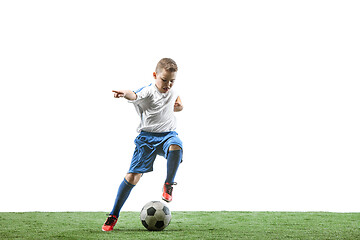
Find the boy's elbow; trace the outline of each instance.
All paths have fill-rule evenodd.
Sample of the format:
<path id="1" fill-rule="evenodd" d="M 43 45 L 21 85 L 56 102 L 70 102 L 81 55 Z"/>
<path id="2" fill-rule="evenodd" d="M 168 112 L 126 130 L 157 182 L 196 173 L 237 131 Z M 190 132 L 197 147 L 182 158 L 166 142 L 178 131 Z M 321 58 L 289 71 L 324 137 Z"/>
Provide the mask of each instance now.
<path id="1" fill-rule="evenodd" d="M 134 92 L 130 90 L 128 90 L 125 96 L 126 99 L 132 101 L 136 100 L 137 98 L 137 94 Z"/>

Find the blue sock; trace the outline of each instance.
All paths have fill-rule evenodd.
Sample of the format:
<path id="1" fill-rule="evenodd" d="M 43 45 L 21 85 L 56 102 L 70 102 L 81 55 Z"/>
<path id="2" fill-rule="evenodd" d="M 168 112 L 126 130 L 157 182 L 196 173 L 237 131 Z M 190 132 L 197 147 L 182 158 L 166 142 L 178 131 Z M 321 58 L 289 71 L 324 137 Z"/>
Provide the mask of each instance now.
<path id="1" fill-rule="evenodd" d="M 167 183 L 173 183 L 175 178 L 176 173 L 182 159 L 182 150 L 176 150 L 172 151 L 169 151 L 168 155 L 167 156 L 167 177 L 165 181 Z"/>
<path id="2" fill-rule="evenodd" d="M 118 217 L 121 209 L 128 197 L 132 189 L 135 185 L 131 184 L 124 178 L 123 182 L 120 184 L 114 206 L 111 212 L 110 211 L 110 215 L 114 215 L 117 217 Z"/>

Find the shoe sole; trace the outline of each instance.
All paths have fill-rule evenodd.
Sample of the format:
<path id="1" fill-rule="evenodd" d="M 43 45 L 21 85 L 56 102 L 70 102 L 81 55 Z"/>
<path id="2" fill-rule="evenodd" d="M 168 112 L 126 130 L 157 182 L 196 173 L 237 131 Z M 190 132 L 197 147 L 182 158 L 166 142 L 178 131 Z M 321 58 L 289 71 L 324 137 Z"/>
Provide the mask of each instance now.
<path id="1" fill-rule="evenodd" d="M 102 229 L 103 232 L 109 232 L 114 231 L 114 229 L 110 230 L 104 230 Z"/>
<path id="2" fill-rule="evenodd" d="M 102 229 L 103 232 L 109 232 L 114 230 L 115 229 L 110 230 L 106 230 Z"/>
<path id="3" fill-rule="evenodd" d="M 173 200 L 170 200 L 170 201 L 166 199 L 163 197 L 162 196 L 162 200 L 163 200 L 168 203 L 169 203 Z"/>

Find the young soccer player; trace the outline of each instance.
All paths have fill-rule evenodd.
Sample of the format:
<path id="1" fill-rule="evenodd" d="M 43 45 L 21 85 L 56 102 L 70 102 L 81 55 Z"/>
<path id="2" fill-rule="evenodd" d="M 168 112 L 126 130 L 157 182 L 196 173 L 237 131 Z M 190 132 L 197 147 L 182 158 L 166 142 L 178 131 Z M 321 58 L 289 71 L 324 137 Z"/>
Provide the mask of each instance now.
<path id="1" fill-rule="evenodd" d="M 119 187 L 114 206 L 102 228 L 103 231 L 112 231 L 118 219 L 120 211 L 134 186 L 138 183 L 143 173 L 150 172 L 153 170 L 153 164 L 157 155 L 164 156 L 167 160 L 167 176 L 163 188 L 162 199 L 167 202 L 172 202 L 172 186 L 176 184 L 174 180 L 178 167 L 182 160 L 182 142 L 175 131 L 176 127 L 176 119 L 173 112 L 182 111 L 183 106 L 179 96 L 173 90 L 173 86 L 175 81 L 178 68 L 174 60 L 167 58 L 163 58 L 158 63 L 155 72 L 152 74 L 155 79 L 155 84 L 151 84 L 136 91 L 126 90 L 113 91 L 115 98 L 124 98 L 134 105 L 141 120 L 138 129 L 139 134 L 135 140 L 136 146 L 130 166 L 129 170 Z"/>

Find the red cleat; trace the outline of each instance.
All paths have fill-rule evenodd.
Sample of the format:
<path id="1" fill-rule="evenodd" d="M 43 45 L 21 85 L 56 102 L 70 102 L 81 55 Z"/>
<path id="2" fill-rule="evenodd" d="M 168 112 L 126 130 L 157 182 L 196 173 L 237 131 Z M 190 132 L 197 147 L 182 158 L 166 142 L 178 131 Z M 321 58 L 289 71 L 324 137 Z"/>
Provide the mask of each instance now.
<path id="1" fill-rule="evenodd" d="M 109 216 L 106 221 L 102 227 L 102 231 L 112 231 L 114 227 L 117 222 L 118 218 L 114 215 L 109 215 Z"/>
<path id="2" fill-rule="evenodd" d="M 163 190 L 162 199 L 167 202 L 171 202 L 172 200 L 172 192 L 173 188 L 172 185 L 176 185 L 178 183 L 165 183 L 163 187 Z"/>

